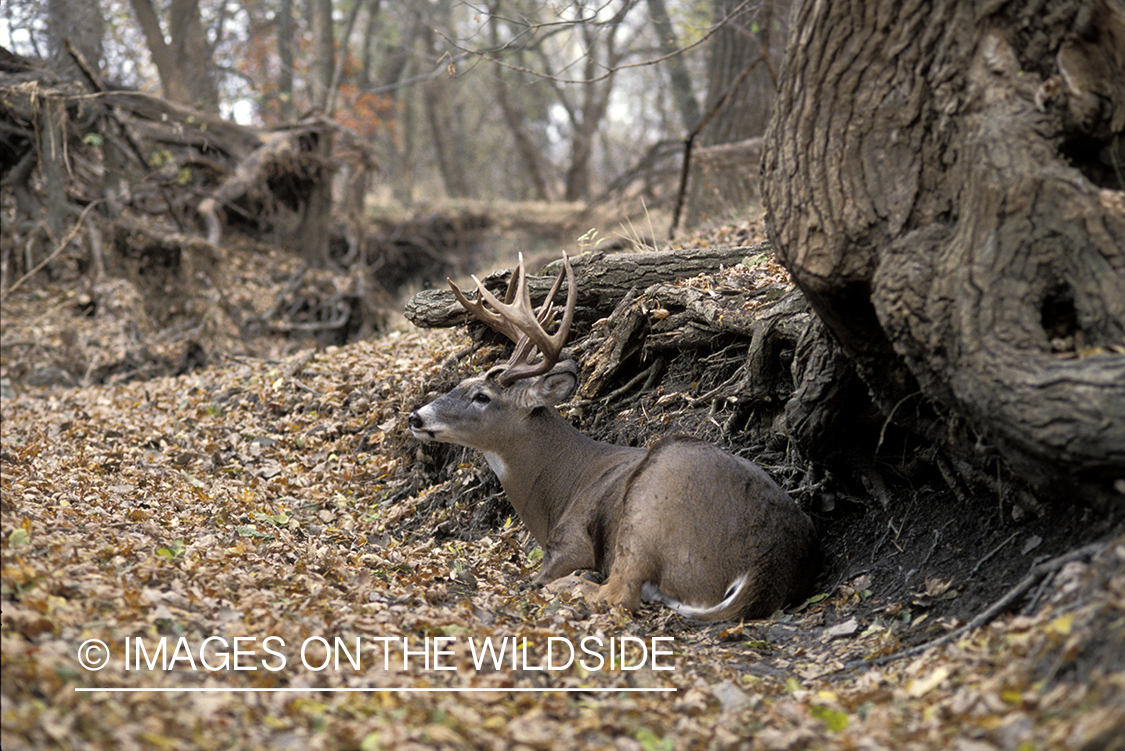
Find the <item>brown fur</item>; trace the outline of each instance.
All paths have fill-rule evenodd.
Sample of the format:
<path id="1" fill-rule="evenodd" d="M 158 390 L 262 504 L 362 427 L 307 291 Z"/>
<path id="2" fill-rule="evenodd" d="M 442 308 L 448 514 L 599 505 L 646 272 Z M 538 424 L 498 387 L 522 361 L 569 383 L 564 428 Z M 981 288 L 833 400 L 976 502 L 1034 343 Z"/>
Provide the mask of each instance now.
<path id="1" fill-rule="evenodd" d="M 467 379 L 449 393 L 410 415 L 410 427 L 418 438 L 456 443 L 482 450 L 497 473 L 515 510 L 544 550 L 543 565 L 533 581 L 542 585 L 583 569 L 596 569 L 609 576 L 596 598 L 636 611 L 646 584 L 660 592 L 658 598 L 699 621 L 765 617 L 807 593 L 815 577 L 820 555 L 813 523 L 775 482 L 756 465 L 696 439 L 680 435 L 662 439 L 647 450 L 592 441 L 564 421 L 553 406 L 569 397 L 576 384 L 575 365 L 567 360 L 545 374 L 501 387 L 493 373 Z M 719 608 L 733 582 L 745 577 L 744 587 L 725 605 Z"/>

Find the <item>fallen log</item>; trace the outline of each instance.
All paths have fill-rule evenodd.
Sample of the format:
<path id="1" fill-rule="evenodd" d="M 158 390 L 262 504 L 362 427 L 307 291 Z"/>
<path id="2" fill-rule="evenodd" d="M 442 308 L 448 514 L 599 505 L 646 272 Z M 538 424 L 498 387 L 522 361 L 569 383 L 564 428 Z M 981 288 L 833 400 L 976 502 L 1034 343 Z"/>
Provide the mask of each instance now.
<path id="1" fill-rule="evenodd" d="M 654 284 L 690 278 L 736 265 L 746 258 L 756 256 L 769 251 L 769 246 L 764 244 L 746 247 L 685 249 L 611 254 L 592 252 L 577 256 L 571 260 L 579 290 L 576 320 L 595 320 L 609 315 L 632 289 L 643 290 Z M 414 325 L 425 328 L 446 328 L 469 323 L 468 316 L 449 290 L 431 289 L 415 294 L 405 307 L 404 314 Z M 528 286 L 533 303 L 538 304 L 550 289 L 557 271 L 556 262 L 546 266 L 545 275 L 529 277 Z M 482 281 L 487 289 L 500 294 L 506 289 L 511 270 L 503 270 L 488 275 Z"/>

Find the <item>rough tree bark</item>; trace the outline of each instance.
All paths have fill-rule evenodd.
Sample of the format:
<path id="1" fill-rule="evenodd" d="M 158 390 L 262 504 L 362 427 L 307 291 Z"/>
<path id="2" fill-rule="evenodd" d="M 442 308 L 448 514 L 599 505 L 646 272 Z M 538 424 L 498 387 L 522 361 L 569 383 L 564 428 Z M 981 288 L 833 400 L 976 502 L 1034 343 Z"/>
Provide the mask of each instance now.
<path id="1" fill-rule="evenodd" d="M 796 14 L 763 166 L 771 239 L 812 306 L 850 354 L 886 416 L 925 434 L 972 466 L 979 478 L 1018 478 L 1049 498 L 1110 501 L 1125 498 L 1125 188 L 1125 4 L 1118 0 L 1080 0 L 829 3 L 804 0 Z"/>

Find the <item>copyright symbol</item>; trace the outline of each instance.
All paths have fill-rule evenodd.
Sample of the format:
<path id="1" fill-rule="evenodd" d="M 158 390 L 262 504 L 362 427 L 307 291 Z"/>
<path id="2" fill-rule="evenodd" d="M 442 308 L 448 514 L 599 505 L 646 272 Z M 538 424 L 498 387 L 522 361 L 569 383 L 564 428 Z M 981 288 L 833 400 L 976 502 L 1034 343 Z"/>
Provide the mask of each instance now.
<path id="1" fill-rule="evenodd" d="M 82 667 L 88 670 L 95 671 L 101 670 L 108 664 L 110 657 L 110 653 L 108 648 L 104 642 L 96 639 L 89 639 L 82 643 L 78 650 L 78 660 Z"/>

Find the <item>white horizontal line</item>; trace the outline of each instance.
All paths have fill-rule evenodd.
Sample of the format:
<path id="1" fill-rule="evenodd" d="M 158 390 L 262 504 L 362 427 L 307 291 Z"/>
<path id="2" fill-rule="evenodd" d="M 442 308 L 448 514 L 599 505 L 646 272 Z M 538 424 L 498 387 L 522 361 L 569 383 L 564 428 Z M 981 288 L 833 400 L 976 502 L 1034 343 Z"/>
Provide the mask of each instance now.
<path id="1" fill-rule="evenodd" d="M 481 692 L 562 692 L 566 693 L 581 692 L 677 692 L 678 688 L 586 687 L 511 687 L 507 688 L 489 687 L 401 687 L 387 688 L 301 687 L 248 688 L 244 687 L 154 687 L 150 688 L 120 687 L 76 687 L 75 692 L 102 692 L 125 693 L 162 692 L 231 692 L 235 693 L 270 692 L 335 692 L 358 693 L 431 692 L 466 693 Z"/>

